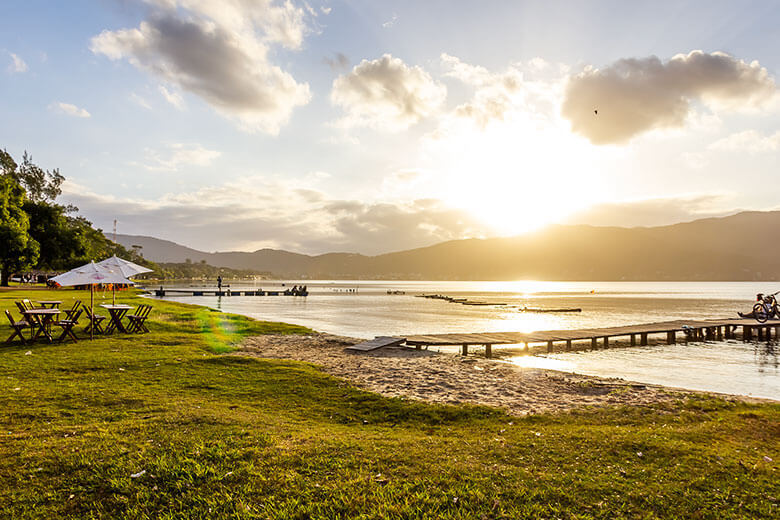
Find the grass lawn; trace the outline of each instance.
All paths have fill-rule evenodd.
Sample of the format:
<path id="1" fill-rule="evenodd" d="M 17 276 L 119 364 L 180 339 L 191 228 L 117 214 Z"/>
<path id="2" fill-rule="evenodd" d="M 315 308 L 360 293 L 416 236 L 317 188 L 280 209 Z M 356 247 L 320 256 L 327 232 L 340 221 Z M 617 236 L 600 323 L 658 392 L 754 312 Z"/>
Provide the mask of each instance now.
<path id="1" fill-rule="evenodd" d="M 517 418 L 487 407 L 429 405 L 363 392 L 304 363 L 246 358 L 228 353 L 244 336 L 271 333 L 307 334 L 303 327 L 263 322 L 176 303 L 153 301 L 149 335 L 120 335 L 75 343 L 0 346 L 0 518 L 509 518 L 778 518 L 780 510 L 780 404 L 737 404 L 715 399 L 691 399 L 650 408 L 606 408 Z M 14 299 L 60 299 L 66 309 L 72 299 L 90 300 L 88 292 L 12 290 L 0 292 L 0 309 L 15 309 Z M 134 305 L 141 299 L 123 292 L 118 301 Z M 4 315 L 0 342 L 11 333 Z"/>

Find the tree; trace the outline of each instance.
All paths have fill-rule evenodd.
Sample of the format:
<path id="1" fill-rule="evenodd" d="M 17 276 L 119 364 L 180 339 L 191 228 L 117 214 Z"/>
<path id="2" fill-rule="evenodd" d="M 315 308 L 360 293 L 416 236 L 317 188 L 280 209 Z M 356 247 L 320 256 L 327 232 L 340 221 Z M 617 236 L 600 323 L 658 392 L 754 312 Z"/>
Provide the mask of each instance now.
<path id="1" fill-rule="evenodd" d="M 61 193 L 61 185 L 64 180 L 58 169 L 48 170 L 44 170 L 32 162 L 32 156 L 25 151 L 23 155 L 22 162 L 15 169 L 3 173 L 10 174 L 25 190 L 29 199 L 33 202 L 53 202 Z M 6 151 L 4 155 L 8 155 Z"/>
<path id="2" fill-rule="evenodd" d="M 25 191 L 14 178 L 9 175 L 1 175 L 0 180 L 0 286 L 7 286 L 12 273 L 18 270 L 26 269 L 33 266 L 38 259 L 39 249 L 37 242 L 28 234 L 29 220 L 23 208 L 25 197 Z M 3 159 L 3 169 L 6 163 Z"/>

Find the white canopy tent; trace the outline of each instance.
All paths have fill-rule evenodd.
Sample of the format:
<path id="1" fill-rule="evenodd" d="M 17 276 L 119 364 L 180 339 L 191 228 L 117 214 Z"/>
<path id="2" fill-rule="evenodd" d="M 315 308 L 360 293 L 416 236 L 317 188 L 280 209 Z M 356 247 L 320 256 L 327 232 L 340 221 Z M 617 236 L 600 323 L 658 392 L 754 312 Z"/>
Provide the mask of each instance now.
<path id="1" fill-rule="evenodd" d="M 133 282 L 125 277 L 118 269 L 112 269 L 96 264 L 94 261 L 52 278 L 51 280 L 62 286 L 69 286 L 90 285 L 90 311 L 91 317 L 94 317 L 94 285 L 99 284 L 127 284 L 132 286 Z M 90 332 L 90 337 L 93 338 L 94 323 L 91 323 Z"/>
<path id="2" fill-rule="evenodd" d="M 115 254 L 114 256 L 99 262 L 96 265 L 121 273 L 125 278 L 129 278 L 135 275 L 150 272 L 152 272 L 152 270 L 124 259 L 118 258 Z M 115 288 L 112 286 L 112 303 L 115 303 Z"/>

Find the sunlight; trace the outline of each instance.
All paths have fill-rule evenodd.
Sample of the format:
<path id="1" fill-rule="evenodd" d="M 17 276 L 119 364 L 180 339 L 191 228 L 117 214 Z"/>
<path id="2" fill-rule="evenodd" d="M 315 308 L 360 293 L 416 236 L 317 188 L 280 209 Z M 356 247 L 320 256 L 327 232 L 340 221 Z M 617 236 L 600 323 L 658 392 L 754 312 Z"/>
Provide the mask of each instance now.
<path id="1" fill-rule="evenodd" d="M 569 215 L 603 199 L 606 194 L 602 186 L 596 154 L 600 153 L 556 123 L 529 119 L 528 114 L 518 114 L 509 120 L 489 123 L 484 129 L 469 125 L 461 125 L 458 130 L 432 143 L 432 160 L 438 161 L 438 169 L 446 173 L 447 183 L 441 187 L 440 197 L 453 206 L 465 209 L 502 235 L 515 235 L 534 230 L 552 223 L 559 222 Z"/>

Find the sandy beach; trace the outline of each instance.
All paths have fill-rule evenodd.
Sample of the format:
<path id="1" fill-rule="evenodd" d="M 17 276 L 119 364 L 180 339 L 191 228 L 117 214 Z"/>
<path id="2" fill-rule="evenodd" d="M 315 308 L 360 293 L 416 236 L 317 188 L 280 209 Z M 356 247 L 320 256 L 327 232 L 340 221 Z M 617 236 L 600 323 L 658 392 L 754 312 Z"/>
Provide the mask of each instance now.
<path id="1" fill-rule="evenodd" d="M 470 403 L 500 407 L 515 415 L 567 410 L 587 406 L 622 405 L 647 405 L 681 397 L 686 391 L 658 386 L 628 382 L 621 379 L 607 379 L 569 374 L 536 368 L 525 368 L 497 360 L 397 347 L 387 348 L 367 353 L 354 353 L 344 348 L 363 340 L 326 334 L 304 336 L 272 335 L 249 338 L 242 345 L 240 354 L 268 358 L 299 360 L 317 365 L 328 374 L 347 379 L 358 387 L 392 397 L 402 397 L 436 403 Z"/>

